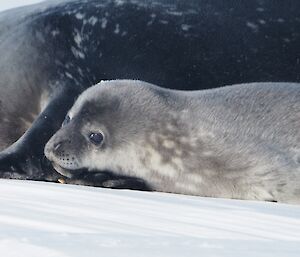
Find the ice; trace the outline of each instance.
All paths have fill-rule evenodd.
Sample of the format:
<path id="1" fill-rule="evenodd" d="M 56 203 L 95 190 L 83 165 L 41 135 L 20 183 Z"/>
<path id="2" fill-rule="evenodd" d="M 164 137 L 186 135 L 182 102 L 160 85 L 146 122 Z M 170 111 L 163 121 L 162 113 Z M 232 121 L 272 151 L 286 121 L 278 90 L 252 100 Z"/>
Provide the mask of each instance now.
<path id="1" fill-rule="evenodd" d="M 43 0 L 8 0 L 0 0 L 0 12 L 6 10 L 16 7 L 18 7 L 33 4 L 43 2 Z"/>
<path id="2" fill-rule="evenodd" d="M 300 248 L 300 206 L 262 202 L 207 198 L 152 192 L 143 192 L 127 190 L 118 190 L 38 182 L 6 180 L 0 180 L 0 248 L 1 256 L 97 256 L 137 256 L 173 256 L 226 256 L 230 257 L 251 256 L 285 256 L 299 256 Z"/>

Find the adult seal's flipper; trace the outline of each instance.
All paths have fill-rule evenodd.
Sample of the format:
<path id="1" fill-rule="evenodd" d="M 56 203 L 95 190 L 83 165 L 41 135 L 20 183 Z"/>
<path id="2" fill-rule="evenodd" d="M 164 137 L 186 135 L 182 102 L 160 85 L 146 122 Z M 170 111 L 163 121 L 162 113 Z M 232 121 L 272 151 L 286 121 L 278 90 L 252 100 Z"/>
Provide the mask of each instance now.
<path id="1" fill-rule="evenodd" d="M 60 127 L 66 113 L 72 105 L 79 92 L 73 88 L 66 86 L 56 92 L 51 98 L 47 106 L 37 118 L 34 122 L 31 127 L 22 137 L 9 147 L 0 153 L 0 177 L 7 177 L 40 180 L 57 180 L 58 176 L 49 162 L 45 158 L 43 153 L 45 145 L 49 139 Z"/>

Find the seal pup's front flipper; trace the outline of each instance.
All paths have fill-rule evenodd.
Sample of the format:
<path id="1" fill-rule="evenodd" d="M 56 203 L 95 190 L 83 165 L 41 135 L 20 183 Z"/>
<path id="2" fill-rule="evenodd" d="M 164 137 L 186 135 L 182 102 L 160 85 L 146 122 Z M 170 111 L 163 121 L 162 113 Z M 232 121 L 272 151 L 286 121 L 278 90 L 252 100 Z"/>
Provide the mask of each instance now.
<path id="1" fill-rule="evenodd" d="M 102 171 L 90 173 L 83 169 L 82 172 L 75 176 L 71 178 L 59 178 L 57 182 L 64 184 L 71 184 L 91 186 L 95 186 L 107 188 L 120 189 L 128 189 L 146 191 L 153 191 L 150 185 L 144 180 L 136 177 L 124 176 L 116 175 L 109 171 Z"/>

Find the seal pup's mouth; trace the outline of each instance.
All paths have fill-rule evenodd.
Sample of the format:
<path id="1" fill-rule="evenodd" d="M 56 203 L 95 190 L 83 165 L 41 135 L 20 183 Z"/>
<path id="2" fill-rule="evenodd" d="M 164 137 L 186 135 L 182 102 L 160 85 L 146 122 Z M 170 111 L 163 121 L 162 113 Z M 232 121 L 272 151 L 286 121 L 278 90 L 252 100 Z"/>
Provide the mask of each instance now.
<path id="1" fill-rule="evenodd" d="M 82 170 L 81 169 L 75 170 L 77 169 L 71 170 L 73 169 L 67 169 L 61 166 L 54 162 L 52 162 L 52 165 L 53 167 L 57 172 L 65 177 L 70 178 L 72 178 L 80 173 L 81 173 Z"/>

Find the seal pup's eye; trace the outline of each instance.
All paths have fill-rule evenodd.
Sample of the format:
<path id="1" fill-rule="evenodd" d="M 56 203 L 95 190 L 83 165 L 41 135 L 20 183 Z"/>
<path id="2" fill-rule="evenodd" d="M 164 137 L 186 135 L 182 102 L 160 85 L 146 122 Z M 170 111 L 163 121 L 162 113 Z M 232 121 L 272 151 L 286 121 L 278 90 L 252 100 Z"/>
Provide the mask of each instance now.
<path id="1" fill-rule="evenodd" d="M 100 145 L 103 141 L 104 139 L 104 135 L 101 133 L 97 133 L 93 132 L 89 134 L 89 140 L 95 145 Z"/>
<path id="2" fill-rule="evenodd" d="M 62 124 L 62 127 L 69 123 L 70 121 L 71 120 L 69 115 L 67 115 L 64 120 Z"/>

